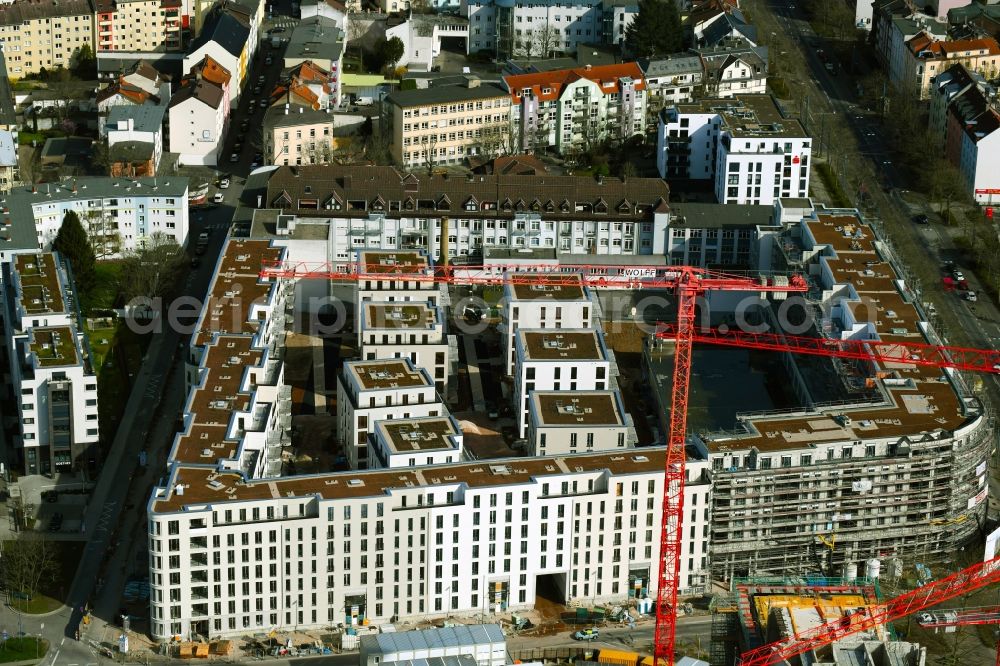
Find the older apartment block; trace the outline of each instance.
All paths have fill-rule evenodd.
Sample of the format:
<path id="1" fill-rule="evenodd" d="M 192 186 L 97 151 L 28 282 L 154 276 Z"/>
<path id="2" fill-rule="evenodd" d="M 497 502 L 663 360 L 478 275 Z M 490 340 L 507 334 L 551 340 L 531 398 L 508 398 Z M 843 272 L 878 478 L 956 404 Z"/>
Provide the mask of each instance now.
<path id="1" fill-rule="evenodd" d="M 188 178 L 174 176 L 163 178 L 124 178 L 80 177 L 59 182 L 17 187 L 0 197 L 0 204 L 9 213 L 11 221 L 9 232 L 12 241 L 21 249 L 48 249 L 57 234 L 67 210 L 74 210 L 94 240 L 99 258 L 112 258 L 143 245 L 153 234 L 169 237 L 180 245 L 186 244 L 188 231 Z"/>
<path id="2" fill-rule="evenodd" d="M 0 47 L 3 51 L 9 75 L 15 78 L 38 73 L 43 69 L 50 70 L 60 67 L 71 67 L 75 53 L 86 43 L 95 52 L 95 16 L 89 0 L 63 0 L 59 2 L 48 0 L 22 0 L 9 4 L 0 5 Z"/>
<path id="3" fill-rule="evenodd" d="M 392 110 L 393 128 L 392 152 L 395 159 L 406 167 L 432 166 L 436 164 L 463 164 L 467 158 L 484 153 L 493 154 L 499 149 L 511 144 L 510 97 L 506 89 L 494 84 L 481 82 L 477 77 L 465 76 L 449 84 L 437 83 L 429 88 L 394 92 L 386 99 Z"/>
<path id="4" fill-rule="evenodd" d="M 97 380 L 90 358 L 89 345 L 79 324 L 79 315 L 72 295 L 75 290 L 70 276 L 55 253 L 17 254 L 11 262 L 4 264 L 6 344 L 9 361 L 9 385 L 19 424 L 13 443 L 20 470 L 25 474 L 48 474 L 89 468 L 95 461 L 99 436 Z"/>
<path id="5" fill-rule="evenodd" d="M 645 131 L 646 117 L 646 84 L 642 70 L 636 62 L 609 65 L 585 66 L 580 68 L 510 75 L 503 78 L 512 98 L 512 118 L 522 150 L 543 150 L 550 147 L 561 153 L 585 150 L 608 139 L 626 140 Z"/>
<path id="6" fill-rule="evenodd" d="M 280 214 L 276 227 L 279 235 L 294 235 L 299 225 L 328 224 L 330 260 L 349 263 L 360 248 L 426 251 L 430 260 L 438 261 L 443 251 L 449 257 L 477 256 L 491 248 L 515 250 L 537 248 L 569 253 L 607 255 L 638 255 L 663 254 L 666 246 L 669 189 L 663 179 L 654 178 L 594 178 L 571 176 L 542 176 L 499 175 L 458 177 L 404 172 L 390 167 L 313 166 L 280 167 L 266 176 L 266 188 L 252 199 L 253 215 L 261 219 Z"/>
<path id="7" fill-rule="evenodd" d="M 104 53 L 117 51 L 134 53 L 151 52 L 182 52 L 185 47 L 185 36 L 188 26 L 188 18 L 184 11 L 184 0 L 95 0 L 96 10 L 97 51 Z"/>

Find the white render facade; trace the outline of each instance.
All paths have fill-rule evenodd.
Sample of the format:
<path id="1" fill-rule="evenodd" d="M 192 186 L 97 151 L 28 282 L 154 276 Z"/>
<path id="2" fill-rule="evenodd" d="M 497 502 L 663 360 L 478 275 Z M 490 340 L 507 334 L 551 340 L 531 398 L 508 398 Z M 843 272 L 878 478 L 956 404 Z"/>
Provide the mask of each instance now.
<path id="1" fill-rule="evenodd" d="M 518 285 L 506 284 L 500 310 L 501 319 L 498 330 L 502 337 L 502 347 L 505 363 L 505 374 L 513 376 L 516 359 L 515 344 L 516 331 L 521 328 L 528 329 L 584 329 L 593 326 L 595 305 L 590 290 L 584 287 L 581 279 L 580 285 Z"/>
<path id="2" fill-rule="evenodd" d="M 461 0 L 461 14 L 469 18 L 468 52 L 486 51 L 497 54 L 497 58 L 518 57 L 549 57 L 557 53 L 574 53 L 580 44 L 601 42 L 604 30 L 602 0 L 572 0 L 557 3 L 550 0 L 532 0 L 516 3 L 512 0 Z"/>
<path id="3" fill-rule="evenodd" d="M 453 417 L 448 415 L 408 419 L 382 420 L 375 423 L 374 433 L 370 437 L 370 447 L 369 468 L 374 469 L 411 469 L 416 467 L 457 463 L 463 461 L 463 432 Z"/>
<path id="4" fill-rule="evenodd" d="M 348 462 L 352 469 L 366 469 L 368 465 L 368 436 L 378 421 L 443 415 L 447 412 L 426 369 L 415 366 L 409 358 L 347 362 L 337 379 L 337 438 L 344 448 Z"/>
<path id="5" fill-rule="evenodd" d="M 780 117 L 771 98 L 759 95 L 738 97 L 734 100 L 704 100 L 692 105 L 677 105 L 660 111 L 657 132 L 657 164 L 660 176 L 666 178 L 711 179 L 718 203 L 727 204 L 773 205 L 779 198 L 808 197 L 812 141 L 796 120 Z"/>
<path id="6" fill-rule="evenodd" d="M 426 302 L 390 302 L 374 301 L 365 304 L 358 322 L 358 340 L 363 360 L 409 358 L 416 367 L 425 368 L 433 379 L 437 390 L 443 393 L 447 387 L 449 346 L 446 334 L 444 315 L 441 308 L 431 306 Z"/>
<path id="7" fill-rule="evenodd" d="M 52 253 L 18 254 L 5 267 L 4 281 L 7 286 L 5 304 L 5 340 L 9 361 L 9 384 L 20 427 L 12 442 L 20 461 L 20 470 L 27 475 L 74 471 L 89 465 L 90 459 L 96 458 L 95 448 L 99 438 L 97 379 L 90 362 L 85 340 L 77 325 L 77 316 L 67 298 L 67 289 L 72 288 L 71 279 L 59 264 L 58 255 Z"/>
<path id="8" fill-rule="evenodd" d="M 528 455 L 541 457 L 630 448 L 636 443 L 636 436 L 631 420 L 623 406 L 620 391 L 533 391 L 529 398 L 529 413 L 526 450 Z"/>
<path id="9" fill-rule="evenodd" d="M 218 492 L 205 488 L 210 470 L 175 466 L 164 486 L 156 489 L 149 503 L 151 582 L 151 634 L 158 639 L 193 631 L 213 637 L 260 631 L 321 628 L 338 623 L 350 625 L 466 613 L 500 614 L 533 607 L 538 580 L 547 575 L 569 602 L 611 603 L 655 593 L 661 520 L 664 448 L 536 460 L 499 460 L 424 468 L 418 472 L 395 470 L 243 482 L 231 475 L 213 474 Z M 680 581 L 681 594 L 701 593 L 706 587 L 710 478 L 704 463 L 688 463 Z"/>
<path id="10" fill-rule="evenodd" d="M 529 416 L 529 399 L 533 391 L 590 391 L 614 388 L 612 352 L 605 346 L 603 335 L 599 329 L 531 329 L 519 328 L 515 340 L 514 398 L 513 403 L 517 421 L 519 437 L 526 438 Z"/>
<path id="11" fill-rule="evenodd" d="M 103 258 L 113 258 L 138 247 L 154 234 L 170 237 L 180 245 L 186 244 L 188 229 L 188 181 L 186 177 L 172 176 L 163 178 L 140 178 L 136 179 L 95 177 L 83 177 L 31 187 L 17 187 L 2 197 L 2 204 L 11 211 L 11 218 L 27 224 L 33 221 L 39 248 L 49 248 L 62 223 L 66 211 L 74 210 L 91 236 L 101 235 L 105 237 Z"/>

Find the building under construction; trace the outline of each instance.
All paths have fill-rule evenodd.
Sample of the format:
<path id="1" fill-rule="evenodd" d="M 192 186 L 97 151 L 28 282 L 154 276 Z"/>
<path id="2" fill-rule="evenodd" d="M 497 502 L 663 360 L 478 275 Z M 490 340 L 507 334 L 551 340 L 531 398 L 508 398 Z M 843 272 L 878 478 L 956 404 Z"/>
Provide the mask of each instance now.
<path id="1" fill-rule="evenodd" d="M 811 579 L 758 578 L 754 579 L 734 579 L 728 594 L 716 596 L 712 604 L 713 618 L 712 665 L 734 664 L 734 656 L 772 642 L 793 636 L 825 624 L 850 625 L 866 617 L 870 607 L 881 602 L 877 579 Z M 801 655 L 798 663 L 816 666 L 853 666 L 860 663 L 875 666 L 924 666 L 926 658 L 926 649 L 911 643 L 895 640 L 890 626 L 877 625 L 874 629 L 857 633 Z"/>
<path id="2" fill-rule="evenodd" d="M 956 371 L 921 365 L 813 357 L 809 362 L 783 352 L 783 384 L 799 405 L 794 408 L 738 415 L 734 430 L 692 433 L 690 442 L 713 471 L 711 541 L 712 577 L 728 581 L 745 575 L 848 576 L 869 560 L 901 557 L 908 561 L 948 557 L 977 534 L 985 512 L 987 458 L 995 442 L 991 418 L 975 395 L 973 380 Z M 853 210 L 815 209 L 808 200 L 783 200 L 776 205 L 773 228 L 760 228 L 760 268 L 808 274 L 813 288 L 797 305 L 782 312 L 763 299 L 751 309 L 750 318 L 776 332 L 787 331 L 789 318 L 810 328 L 804 335 L 822 338 L 942 343 L 931 320 L 883 243 Z M 670 341 L 653 341 L 646 359 L 655 364 L 657 354 L 670 354 Z M 669 405 L 669 392 L 658 386 L 661 414 Z M 721 381 L 735 381 L 729 373 Z"/>

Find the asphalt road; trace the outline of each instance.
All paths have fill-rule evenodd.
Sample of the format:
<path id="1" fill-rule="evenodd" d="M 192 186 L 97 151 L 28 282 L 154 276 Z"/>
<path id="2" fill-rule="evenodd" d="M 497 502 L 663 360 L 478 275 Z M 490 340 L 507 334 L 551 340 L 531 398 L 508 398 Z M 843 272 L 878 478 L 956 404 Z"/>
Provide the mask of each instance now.
<path id="1" fill-rule="evenodd" d="M 818 53 L 825 44 L 815 33 L 795 0 L 765 0 L 779 27 L 798 44 L 808 72 L 807 80 L 798 81 L 806 91 L 800 106 L 808 110 L 808 129 L 825 157 L 837 172 L 848 163 L 844 155 L 856 154 L 861 157 L 857 180 L 867 185 L 865 189 L 875 217 L 874 223 L 906 266 L 938 266 L 951 257 L 953 245 L 946 229 L 938 224 L 918 225 L 910 221 L 915 212 L 927 213 L 933 220 L 938 217 L 926 208 L 915 210 L 905 202 L 901 194 L 907 186 L 903 176 L 895 166 L 885 137 L 886 130 L 876 109 L 879 100 L 859 98 L 857 86 L 859 76 L 845 72 L 847 63 L 839 63 L 839 75 L 830 75 Z M 943 293 L 938 286 L 922 285 L 920 300 L 933 303 L 949 338 L 945 343 L 993 350 L 1000 342 L 1000 311 L 985 298 L 973 305 L 950 293 Z M 823 126 L 828 123 L 844 123 L 854 142 L 838 143 L 832 151 L 828 145 L 830 138 Z M 994 404 L 1000 404 L 1000 376 L 989 375 L 983 378 L 986 393 Z M 964 270 L 972 286 L 979 292 L 981 286 L 969 270 Z M 860 200 L 860 192 L 846 191 L 847 196 Z"/>

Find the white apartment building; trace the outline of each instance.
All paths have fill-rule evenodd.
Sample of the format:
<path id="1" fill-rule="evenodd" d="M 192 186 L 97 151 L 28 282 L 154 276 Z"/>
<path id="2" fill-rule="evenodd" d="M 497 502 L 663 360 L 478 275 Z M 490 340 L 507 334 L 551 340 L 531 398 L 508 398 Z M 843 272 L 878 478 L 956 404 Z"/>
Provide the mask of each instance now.
<path id="1" fill-rule="evenodd" d="M 329 163 L 333 158 L 334 145 L 334 117 L 327 111 L 316 110 L 299 104 L 286 104 L 275 104 L 267 110 L 263 122 L 263 150 L 265 163 L 286 165 L 317 164 Z"/>
<path id="2" fill-rule="evenodd" d="M 463 433 L 457 422 L 450 416 L 433 417 L 376 421 L 370 440 L 369 468 L 374 469 L 411 469 L 418 467 L 463 462 Z"/>
<path id="3" fill-rule="evenodd" d="M 720 99 L 744 95 L 763 94 L 767 93 L 768 59 L 768 47 L 755 45 L 745 40 L 741 40 L 734 43 L 728 42 L 719 45 L 703 47 L 691 50 L 701 59 L 703 68 L 702 89 L 702 96 Z"/>
<path id="4" fill-rule="evenodd" d="M 529 394 L 529 414 L 527 436 L 527 455 L 540 457 L 614 450 L 634 447 L 636 436 L 629 414 L 625 411 L 619 391 L 536 391 Z"/>
<path id="5" fill-rule="evenodd" d="M 42 69 L 53 70 L 61 66 L 68 68 L 73 64 L 74 53 L 87 44 L 95 51 L 94 26 L 94 12 L 89 0 L 64 0 L 59 2 L 26 0 L 0 6 L 0 46 L 3 50 L 9 76 L 19 79 L 29 74 L 38 74 Z"/>
<path id="6" fill-rule="evenodd" d="M 529 416 L 529 402 L 533 391 L 598 391 L 614 388 L 612 352 L 605 346 L 603 335 L 599 329 L 531 329 L 519 328 L 515 337 L 514 409 L 517 416 L 519 437 L 526 438 Z"/>
<path id="7" fill-rule="evenodd" d="M 367 469 L 369 460 L 368 443 L 370 433 L 377 422 L 411 418 L 444 416 L 447 410 L 437 393 L 435 385 L 425 368 L 415 366 L 409 358 L 345 362 L 337 383 L 337 438 L 343 447 L 351 469 Z"/>
<path id="8" fill-rule="evenodd" d="M 79 328 L 76 307 L 68 295 L 74 289 L 69 276 L 59 264 L 58 256 L 51 253 L 17 254 L 5 268 L 6 302 L 5 314 L 7 351 L 10 364 L 8 382 L 17 411 L 19 429 L 12 442 L 22 472 L 26 474 L 45 474 L 74 471 L 89 465 L 96 456 L 96 447 L 99 437 L 97 379 L 90 361 L 88 344 Z"/>
<path id="9" fill-rule="evenodd" d="M 516 3 L 511 0 L 462 0 L 460 13 L 469 18 L 469 52 L 488 51 L 499 59 L 526 57 L 551 57 L 557 54 L 575 53 L 580 44 L 602 42 L 604 31 L 602 0 L 570 0 L 558 3 L 547 0 L 532 0 Z"/>
<path id="10" fill-rule="evenodd" d="M 765 95 L 747 95 L 728 100 L 703 100 L 695 104 L 674 106 L 660 112 L 657 133 L 657 165 L 662 178 L 710 179 L 714 181 L 714 190 L 719 203 L 772 205 L 780 198 L 807 197 L 810 171 L 811 140 L 797 119 L 782 116 L 773 98 Z"/>
<path id="11" fill-rule="evenodd" d="M 505 284 L 503 297 L 500 304 L 500 322 L 498 330 L 502 337 L 502 346 L 505 362 L 505 374 L 513 376 L 516 359 L 515 340 L 517 330 L 521 328 L 528 329 L 581 329 L 590 328 L 594 325 L 596 307 L 590 290 L 583 286 L 582 277 L 578 284 Z"/>
<path id="12" fill-rule="evenodd" d="M 669 56 L 653 59 L 646 59 L 639 62 L 646 82 L 647 104 L 650 108 L 658 108 L 693 101 L 697 89 L 702 83 L 704 74 L 702 60 L 698 55 L 689 53 L 678 53 Z"/>
<path id="13" fill-rule="evenodd" d="M 155 234 L 168 236 L 182 246 L 186 243 L 188 231 L 188 181 L 186 177 L 172 176 L 163 178 L 129 178 L 80 177 L 53 183 L 15 187 L 0 199 L 0 205 L 10 214 L 12 246 L 7 249 L 37 250 L 49 248 L 61 225 L 66 211 L 74 210 L 92 238 L 103 236 L 104 258 L 110 258 L 137 247 Z"/>
<path id="14" fill-rule="evenodd" d="M 386 99 L 392 114 L 393 137 L 391 147 L 394 158 L 406 167 L 419 167 L 438 164 L 463 164 L 468 157 L 500 149 L 511 144 L 511 104 L 509 92 L 500 85 L 482 82 L 477 78 L 469 76 L 452 85 L 435 84 L 428 88 L 392 92 Z"/>
<path id="15" fill-rule="evenodd" d="M 433 281 L 434 272 L 426 250 L 397 251 L 376 249 L 361 249 L 356 252 L 355 270 L 364 277 L 356 281 L 355 321 L 361 321 L 363 304 L 374 301 L 385 302 L 423 302 L 433 307 L 439 305 L 443 293 L 440 286 Z"/>
<path id="16" fill-rule="evenodd" d="M 169 107 L 169 127 L 170 151 L 179 154 L 178 162 L 183 165 L 216 165 L 220 163 L 220 153 L 228 127 L 229 109 L 225 103 L 225 90 L 206 79 L 193 79 L 177 91 L 171 99 Z"/>
<path id="17" fill-rule="evenodd" d="M 504 83 L 510 91 L 512 101 L 511 116 L 524 151 L 552 148 L 561 153 L 584 150 L 608 139 L 625 140 L 644 133 L 646 124 L 646 85 L 642 71 L 636 62 L 593 66 L 504 76 Z"/>
<path id="18" fill-rule="evenodd" d="M 411 470 L 398 469 L 251 480 L 237 473 L 174 463 L 162 486 L 155 489 L 148 506 L 150 548 L 151 634 L 159 639 L 196 632 L 211 637 L 263 631 L 319 628 L 339 623 L 375 625 L 414 618 L 479 613 L 490 617 L 533 607 L 538 588 L 556 589 L 565 603 L 618 603 L 655 594 L 663 495 L 664 448 L 535 459 L 523 458 L 441 465 Z M 687 464 L 680 584 L 681 594 L 700 594 L 707 584 L 711 478 L 704 463 Z"/>
<path id="19" fill-rule="evenodd" d="M 443 311 L 440 307 L 434 307 L 425 302 L 391 302 L 373 301 L 364 304 L 361 310 L 361 318 L 356 322 L 362 359 L 367 360 L 409 358 L 416 367 L 425 368 L 434 380 L 437 391 L 444 393 L 448 379 L 448 364 L 449 348 Z"/>
<path id="20" fill-rule="evenodd" d="M 390 167 L 313 166 L 279 167 L 270 173 L 266 190 L 255 203 L 258 209 L 280 211 L 278 235 L 294 235 L 299 224 L 329 224 L 329 260 L 347 263 L 353 261 L 358 249 L 425 250 L 431 260 L 438 261 L 445 246 L 448 257 L 478 256 L 490 248 L 522 249 L 549 248 L 564 253 L 623 256 L 663 254 L 666 246 L 669 189 L 660 178 L 593 178 L 569 176 L 527 176 L 499 175 L 459 177 L 400 172 Z"/>

